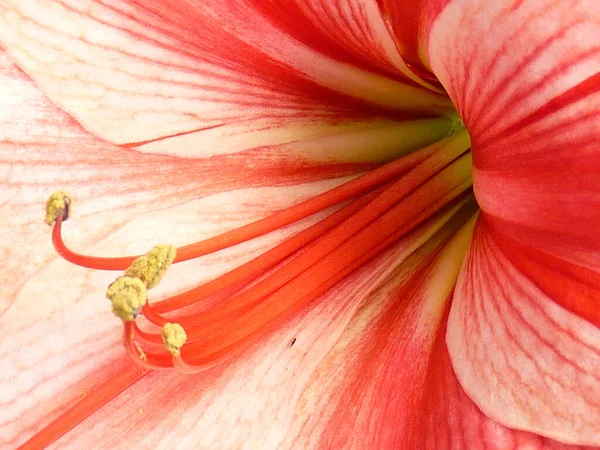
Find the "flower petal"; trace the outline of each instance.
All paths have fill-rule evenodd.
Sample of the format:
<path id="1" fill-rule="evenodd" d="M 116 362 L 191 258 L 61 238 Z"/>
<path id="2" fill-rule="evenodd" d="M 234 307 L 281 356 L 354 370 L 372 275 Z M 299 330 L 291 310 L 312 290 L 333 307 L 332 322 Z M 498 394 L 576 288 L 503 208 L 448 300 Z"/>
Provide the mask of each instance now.
<path id="1" fill-rule="evenodd" d="M 415 440 L 423 446 L 416 445 L 410 449 L 445 449 L 466 448 L 476 450 L 570 450 L 596 449 L 597 447 L 578 446 L 561 443 L 532 433 L 509 429 L 485 415 L 463 390 L 455 375 L 445 342 L 446 325 L 442 325 L 439 330 L 437 338 L 432 350 L 427 375 L 427 393 L 423 409 L 422 420 Z"/>
<path id="2" fill-rule="evenodd" d="M 485 223 L 479 223 L 476 228 L 472 244 L 458 282 L 448 323 L 447 343 L 457 376 L 465 390 L 485 414 L 509 427 L 526 430 L 569 443 L 596 445 L 600 442 L 600 432 L 597 426 L 600 418 L 600 329 L 557 305 L 511 262 L 512 256 L 504 253 L 487 230 Z"/>
<path id="3" fill-rule="evenodd" d="M 207 156 L 331 135 L 355 129 L 370 131 L 390 125 L 390 118 L 425 118 L 451 111 L 451 106 L 444 96 L 419 86 L 402 73 L 403 64 L 395 49 L 374 1 L 305 2 L 291 3 L 283 10 L 277 5 L 249 0 L 231 5 L 216 1 L 201 3 L 149 1 L 145 2 L 61 2 L 26 0 L 5 3 L 0 19 L 0 38 L 10 54 L 56 103 L 76 117 L 85 128 L 112 142 L 134 146 L 149 152 Z M 427 135 L 431 142 L 441 136 L 435 128 Z M 442 137 L 450 126 L 445 120 Z"/>
<path id="4" fill-rule="evenodd" d="M 432 68 L 449 92 L 472 137 L 474 190 L 483 215 L 463 274 L 459 280 L 450 317 L 448 342 L 451 358 L 463 387 L 485 413 L 506 425 L 528 430 L 569 443 L 600 444 L 598 428 L 600 397 L 598 386 L 600 339 L 600 241 L 596 224 L 600 222 L 600 38 L 600 6 L 596 1 L 558 2 L 516 1 L 488 2 L 472 0 L 450 3 L 434 24 L 430 35 L 429 54 Z"/>

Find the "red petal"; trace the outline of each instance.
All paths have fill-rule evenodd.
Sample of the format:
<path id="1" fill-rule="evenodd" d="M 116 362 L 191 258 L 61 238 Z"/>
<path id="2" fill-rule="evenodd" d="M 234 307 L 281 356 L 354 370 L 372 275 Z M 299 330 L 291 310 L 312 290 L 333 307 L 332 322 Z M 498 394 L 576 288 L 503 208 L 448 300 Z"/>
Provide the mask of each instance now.
<path id="1" fill-rule="evenodd" d="M 485 413 L 507 425 L 539 433 L 565 442 L 600 444 L 600 395 L 598 375 L 600 367 L 600 240 L 596 225 L 600 222 L 600 37 L 600 5 L 595 1 L 561 2 L 516 1 L 488 2 L 472 0 L 450 3 L 434 24 L 430 34 L 429 53 L 432 67 L 452 97 L 472 137 L 474 162 L 473 172 L 475 193 L 483 212 L 477 235 L 458 285 L 450 317 L 448 343 L 454 367 L 465 390 Z"/>

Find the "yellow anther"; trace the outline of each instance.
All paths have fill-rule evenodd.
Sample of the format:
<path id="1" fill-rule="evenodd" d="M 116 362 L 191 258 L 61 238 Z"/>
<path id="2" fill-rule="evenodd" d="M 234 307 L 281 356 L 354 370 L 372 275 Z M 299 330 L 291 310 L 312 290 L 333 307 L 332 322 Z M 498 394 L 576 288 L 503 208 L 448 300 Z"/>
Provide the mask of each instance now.
<path id="1" fill-rule="evenodd" d="M 109 286 L 106 293 L 106 297 L 110 299 L 112 303 L 112 309 L 114 314 L 124 320 L 129 321 L 134 320 L 142 307 L 146 304 L 147 298 L 147 291 L 144 283 L 140 279 L 126 276 L 123 276 L 118 278 Z"/>
<path id="2" fill-rule="evenodd" d="M 46 214 L 44 222 L 49 225 L 53 225 L 56 220 L 59 216 L 62 216 L 63 220 L 67 220 L 70 214 L 72 199 L 65 191 L 57 191 L 50 196 L 46 203 Z"/>
<path id="3" fill-rule="evenodd" d="M 125 272 L 125 276 L 138 278 L 143 281 L 148 289 L 155 287 L 160 281 L 173 261 L 176 255 L 176 250 L 175 246 L 163 244 L 164 245 L 157 245 L 150 250 L 146 255 L 136 258 L 129 268 Z"/>
<path id="4" fill-rule="evenodd" d="M 167 323 L 163 326 L 161 334 L 164 344 L 168 351 L 174 356 L 179 356 L 180 352 L 180 349 L 186 341 L 187 337 L 186 333 L 182 326 L 176 323 Z"/>

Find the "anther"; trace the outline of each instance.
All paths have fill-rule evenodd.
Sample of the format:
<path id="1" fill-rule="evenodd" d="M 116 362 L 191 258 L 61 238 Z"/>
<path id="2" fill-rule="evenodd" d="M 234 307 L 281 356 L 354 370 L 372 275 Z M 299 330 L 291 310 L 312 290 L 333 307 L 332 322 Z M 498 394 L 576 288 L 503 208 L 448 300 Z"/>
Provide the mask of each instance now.
<path id="1" fill-rule="evenodd" d="M 118 278 L 109 286 L 105 296 L 111 300 L 113 313 L 117 316 L 126 321 L 130 321 L 134 320 L 141 309 L 146 304 L 147 298 L 147 290 L 145 284 L 138 278 L 123 276 Z"/>
<path id="2" fill-rule="evenodd" d="M 50 226 L 61 216 L 63 221 L 65 221 L 69 218 L 72 200 L 70 196 L 65 191 L 57 191 L 50 196 L 46 203 L 46 214 L 44 222 Z"/>
<path id="3" fill-rule="evenodd" d="M 180 349 L 186 341 L 187 337 L 186 333 L 182 326 L 176 323 L 166 323 L 162 329 L 161 335 L 166 348 L 173 356 L 180 356 Z"/>
<path id="4" fill-rule="evenodd" d="M 145 284 L 148 289 L 155 287 L 160 281 L 175 258 L 176 254 L 176 248 L 172 245 L 162 244 L 154 247 L 145 255 L 139 257 L 134 260 L 130 267 L 126 269 L 124 276 L 138 278 Z"/>

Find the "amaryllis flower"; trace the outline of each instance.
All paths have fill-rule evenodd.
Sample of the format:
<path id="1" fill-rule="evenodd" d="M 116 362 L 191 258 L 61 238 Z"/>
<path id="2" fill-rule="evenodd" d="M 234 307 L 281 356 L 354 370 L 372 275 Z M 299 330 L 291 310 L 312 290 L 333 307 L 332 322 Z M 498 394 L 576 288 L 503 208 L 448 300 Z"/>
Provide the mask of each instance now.
<path id="1" fill-rule="evenodd" d="M 0 294 L 0 448 L 70 448 L 341 449 L 560 449 L 600 445 L 600 3 L 594 0 L 463 0 L 127 1 L 8 1 L 0 6 L 0 40 L 6 52 L 0 60 L 2 283 Z M 43 222 L 43 203 L 56 190 L 62 190 L 51 205 L 51 233 Z M 166 244 L 144 259 L 136 259 L 158 244 Z"/>

